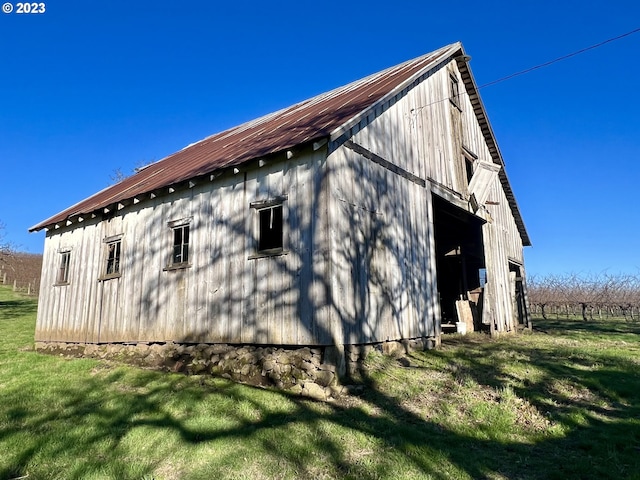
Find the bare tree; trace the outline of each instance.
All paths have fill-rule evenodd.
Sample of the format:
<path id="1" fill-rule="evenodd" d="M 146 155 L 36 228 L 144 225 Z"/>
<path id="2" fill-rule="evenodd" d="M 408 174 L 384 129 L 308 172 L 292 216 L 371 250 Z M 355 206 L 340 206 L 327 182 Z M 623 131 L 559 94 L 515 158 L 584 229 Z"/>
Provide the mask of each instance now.
<path id="1" fill-rule="evenodd" d="M 6 240 L 6 235 L 5 224 L 0 220 L 0 271 L 4 273 L 8 269 L 6 268 L 12 269 L 12 265 L 11 261 L 14 257 L 15 249 L 13 245 Z M 2 276 L 4 277 L 0 277 L 0 282 L 5 281 L 2 279 L 7 277 Z"/>
<path id="2" fill-rule="evenodd" d="M 3 256 L 12 254 L 16 250 L 11 242 L 6 241 L 5 224 L 0 220 L 0 258 L 5 257 Z"/>
<path id="3" fill-rule="evenodd" d="M 558 315 L 558 309 L 564 308 L 568 316 L 570 308 L 574 316 L 578 308 L 583 321 L 593 320 L 595 311 L 601 320 L 603 312 L 609 315 L 620 315 L 626 319 L 636 321 L 640 312 L 640 275 L 602 273 L 597 275 L 581 276 L 576 274 L 558 275 L 551 275 L 544 277 L 531 276 L 529 283 L 529 297 L 531 305 L 547 319 L 548 307 Z"/>
<path id="4" fill-rule="evenodd" d="M 110 176 L 111 184 L 116 184 L 131 176 L 135 174 L 156 162 L 158 160 L 142 160 L 138 161 L 133 169 L 130 173 L 126 173 L 119 167 L 113 170 Z"/>
<path id="5" fill-rule="evenodd" d="M 110 175 L 111 184 L 116 184 L 120 182 L 129 176 L 129 175 L 125 174 L 119 166 L 118 168 L 114 169 Z"/>

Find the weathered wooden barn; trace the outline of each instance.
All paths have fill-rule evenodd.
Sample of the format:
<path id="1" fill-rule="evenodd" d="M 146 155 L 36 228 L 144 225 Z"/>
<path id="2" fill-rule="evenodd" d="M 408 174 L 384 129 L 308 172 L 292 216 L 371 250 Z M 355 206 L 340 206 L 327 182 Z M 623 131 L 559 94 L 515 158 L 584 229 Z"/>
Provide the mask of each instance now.
<path id="1" fill-rule="evenodd" d="M 527 321 L 523 250 L 530 242 L 463 47 L 458 42 L 350 84 L 194 143 L 30 228 L 34 231 L 47 229 L 36 332 L 36 341 L 86 344 L 163 342 L 248 345 L 339 346 L 427 338 L 437 342 L 444 328 L 464 320 L 469 328 L 506 332 Z"/>

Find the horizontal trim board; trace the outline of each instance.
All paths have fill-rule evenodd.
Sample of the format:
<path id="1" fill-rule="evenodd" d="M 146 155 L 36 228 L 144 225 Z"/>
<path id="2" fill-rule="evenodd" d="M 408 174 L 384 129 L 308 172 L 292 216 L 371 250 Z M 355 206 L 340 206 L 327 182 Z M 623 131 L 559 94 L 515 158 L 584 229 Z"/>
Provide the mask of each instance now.
<path id="1" fill-rule="evenodd" d="M 274 198 L 267 199 L 265 200 L 261 200 L 250 202 L 249 207 L 251 208 L 258 209 L 269 208 L 267 207 L 277 206 L 282 204 L 288 200 L 288 195 L 284 194 L 286 195 L 281 195 Z"/>
<path id="2" fill-rule="evenodd" d="M 419 177 L 398 166 L 379 156 L 374 153 L 350 140 L 344 141 L 344 146 L 388 170 L 411 181 L 416 184 L 424 188 L 426 187 L 426 180 Z"/>

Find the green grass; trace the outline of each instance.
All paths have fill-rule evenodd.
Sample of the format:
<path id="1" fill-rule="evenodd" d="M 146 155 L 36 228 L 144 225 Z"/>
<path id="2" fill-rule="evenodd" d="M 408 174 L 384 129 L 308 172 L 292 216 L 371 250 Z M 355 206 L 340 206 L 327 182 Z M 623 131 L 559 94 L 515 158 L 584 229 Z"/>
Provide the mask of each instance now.
<path id="1" fill-rule="evenodd" d="M 0 287 L 0 479 L 210 479 L 341 479 L 544 479 L 593 478 L 640 479 L 640 323 L 614 321 L 536 320 L 536 331 L 493 340 L 481 335 L 446 337 L 441 350 L 415 353 L 401 359 L 371 355 L 357 380 L 355 393 L 330 403 L 315 402 L 274 391 L 258 389 L 211 377 L 187 376 L 142 370 L 111 362 L 50 356 L 33 352 L 36 303 Z"/>

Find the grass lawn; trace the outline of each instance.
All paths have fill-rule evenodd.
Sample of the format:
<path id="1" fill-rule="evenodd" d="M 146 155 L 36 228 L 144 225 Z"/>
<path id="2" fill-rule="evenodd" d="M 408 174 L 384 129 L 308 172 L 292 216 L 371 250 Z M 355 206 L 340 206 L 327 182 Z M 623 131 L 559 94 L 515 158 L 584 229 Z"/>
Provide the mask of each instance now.
<path id="1" fill-rule="evenodd" d="M 536 331 L 494 340 L 479 334 L 445 337 L 443 349 L 394 358 L 371 355 L 355 384 L 354 394 L 329 403 L 316 402 L 282 393 L 240 385 L 221 379 L 156 372 L 103 361 L 42 355 L 33 352 L 36 301 L 14 295 L 9 289 L 0 286 L 0 479 L 299 479 L 448 479 L 557 479 L 585 478 L 640 479 L 640 324 L 614 320 L 587 322 L 572 320 L 536 320 Z"/>

